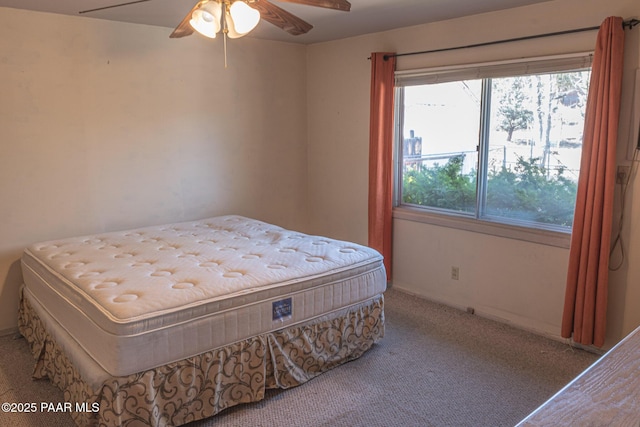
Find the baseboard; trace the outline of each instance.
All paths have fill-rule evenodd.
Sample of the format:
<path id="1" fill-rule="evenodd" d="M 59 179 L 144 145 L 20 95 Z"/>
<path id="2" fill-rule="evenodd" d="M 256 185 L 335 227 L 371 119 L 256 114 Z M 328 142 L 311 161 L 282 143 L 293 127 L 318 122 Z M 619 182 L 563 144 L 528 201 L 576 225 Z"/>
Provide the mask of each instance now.
<path id="1" fill-rule="evenodd" d="M 532 334 L 550 339 L 565 344 L 570 347 L 579 349 L 600 355 L 604 354 L 606 351 L 593 346 L 586 346 L 575 342 L 571 339 L 564 338 L 557 334 L 550 333 L 544 330 L 532 327 L 528 327 L 504 318 L 492 313 L 484 311 L 475 307 L 468 307 L 453 303 L 449 301 L 430 297 L 413 292 L 404 288 L 400 285 L 395 286 L 390 283 L 388 287 L 412 296 L 418 298 L 428 301 L 472 314 L 489 320 L 508 325 L 512 327 Z"/>
<path id="2" fill-rule="evenodd" d="M 0 336 L 6 336 L 18 334 L 19 332 L 17 327 L 13 327 L 13 328 L 4 329 L 0 330 Z"/>

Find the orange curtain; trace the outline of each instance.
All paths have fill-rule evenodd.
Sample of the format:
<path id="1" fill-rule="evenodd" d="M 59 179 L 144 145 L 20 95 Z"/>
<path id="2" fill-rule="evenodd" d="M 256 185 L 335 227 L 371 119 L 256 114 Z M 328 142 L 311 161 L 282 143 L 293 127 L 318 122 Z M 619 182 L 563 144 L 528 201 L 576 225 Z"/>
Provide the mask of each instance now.
<path id="1" fill-rule="evenodd" d="M 582 155 L 571 244 L 561 333 L 564 338 L 572 337 L 575 342 L 586 345 L 602 346 L 605 340 L 609 258 L 616 169 L 616 146 L 620 104 L 623 60 L 624 34 L 622 17 L 609 17 L 600 26 L 594 55 L 585 122 Z"/>
<path id="2" fill-rule="evenodd" d="M 371 81 L 370 108 L 369 184 L 368 212 L 368 245 L 383 254 L 388 281 L 391 277 L 392 232 L 393 162 L 392 164 L 393 144 L 394 86 L 394 75 L 396 60 L 392 53 L 373 53 L 371 57 L 372 71 Z"/>

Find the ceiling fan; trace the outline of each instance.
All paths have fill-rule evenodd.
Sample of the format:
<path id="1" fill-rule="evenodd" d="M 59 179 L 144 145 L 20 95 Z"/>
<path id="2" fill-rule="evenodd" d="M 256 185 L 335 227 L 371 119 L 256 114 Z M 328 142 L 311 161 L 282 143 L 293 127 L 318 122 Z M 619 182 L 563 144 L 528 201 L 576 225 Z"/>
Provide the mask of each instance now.
<path id="1" fill-rule="evenodd" d="M 268 0 L 200 0 L 196 4 L 178 25 L 171 34 L 170 38 L 178 38 L 191 35 L 195 30 L 209 37 L 213 38 L 217 32 L 222 31 L 224 35 L 233 38 L 241 37 L 251 31 L 257 24 L 261 18 L 293 35 L 305 34 L 313 28 L 311 24 L 272 3 Z M 350 11 L 351 5 L 348 0 L 279 0 L 286 2 L 332 9 L 343 11 Z M 78 12 L 81 14 L 144 2 L 152 0 L 135 0 L 109 6 L 87 10 Z M 248 23 L 243 22 L 248 18 Z"/>

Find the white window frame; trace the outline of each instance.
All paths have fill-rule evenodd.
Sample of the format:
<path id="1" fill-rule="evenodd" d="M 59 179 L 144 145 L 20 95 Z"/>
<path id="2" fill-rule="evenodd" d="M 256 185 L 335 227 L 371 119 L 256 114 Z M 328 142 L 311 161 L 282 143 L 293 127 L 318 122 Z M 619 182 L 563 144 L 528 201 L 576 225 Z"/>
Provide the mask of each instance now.
<path id="1" fill-rule="evenodd" d="M 593 52 L 582 52 L 571 54 L 519 59 L 487 63 L 413 70 L 395 71 L 396 89 L 395 113 L 394 188 L 394 218 L 459 229 L 564 248 L 569 248 L 571 231 L 550 228 L 538 228 L 520 225 L 515 221 L 510 222 L 504 219 L 496 220 L 477 216 L 472 216 L 426 207 L 419 207 L 401 204 L 402 180 L 402 146 L 403 130 L 402 115 L 400 108 L 403 104 L 401 87 L 473 79 L 480 79 L 498 77 L 511 77 L 521 75 L 558 72 L 589 68 L 593 58 Z"/>

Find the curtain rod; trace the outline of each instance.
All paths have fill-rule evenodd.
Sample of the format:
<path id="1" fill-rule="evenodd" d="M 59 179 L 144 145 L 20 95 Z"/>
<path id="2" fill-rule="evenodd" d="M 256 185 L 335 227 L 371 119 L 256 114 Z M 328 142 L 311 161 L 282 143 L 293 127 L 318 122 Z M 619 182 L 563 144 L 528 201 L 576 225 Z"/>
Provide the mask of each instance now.
<path id="1" fill-rule="evenodd" d="M 432 53 L 462 49 L 480 47 L 511 42 L 528 40 L 533 39 L 554 36 L 576 33 L 597 30 L 601 27 L 599 25 L 594 27 L 590 27 L 543 34 L 527 36 L 515 38 L 480 43 L 455 47 L 443 48 L 432 50 L 384 55 L 383 59 L 386 60 L 392 57 L 398 57 Z M 640 24 L 640 20 L 636 19 L 631 19 L 622 23 L 623 28 L 627 28 L 631 29 Z"/>

